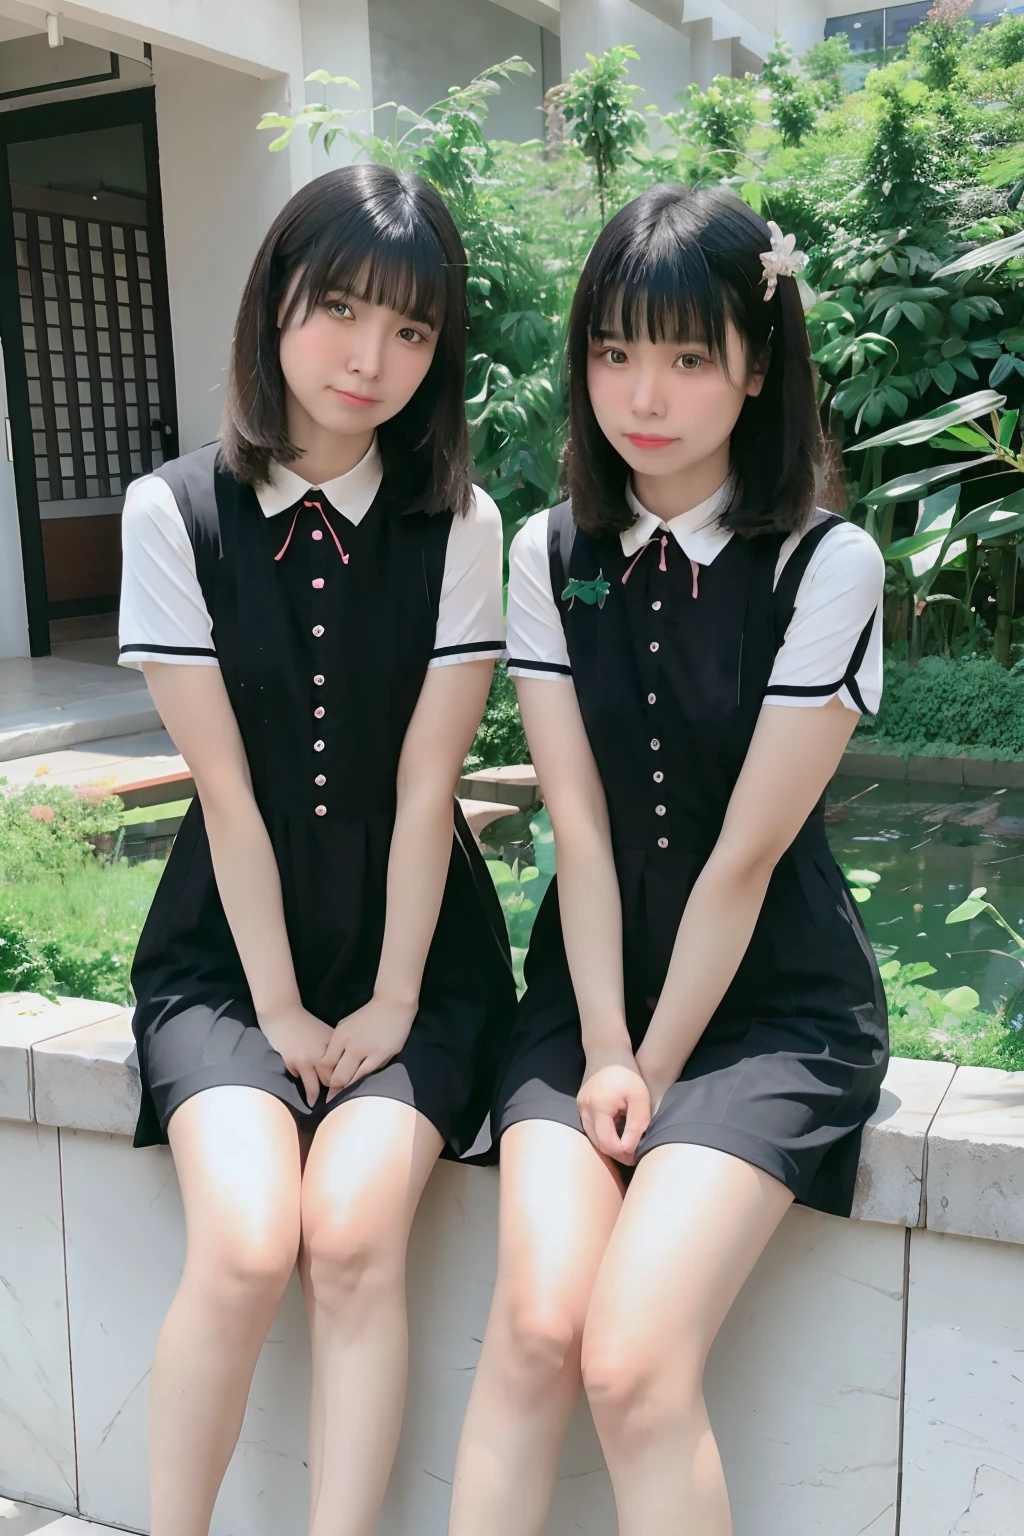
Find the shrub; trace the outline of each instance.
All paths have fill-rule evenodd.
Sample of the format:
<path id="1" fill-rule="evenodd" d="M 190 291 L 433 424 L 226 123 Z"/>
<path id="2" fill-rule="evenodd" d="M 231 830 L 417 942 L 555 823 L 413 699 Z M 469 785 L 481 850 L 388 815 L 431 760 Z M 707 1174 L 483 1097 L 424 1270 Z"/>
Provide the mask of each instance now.
<path id="1" fill-rule="evenodd" d="M 927 656 L 915 667 L 901 662 L 888 662 L 885 672 L 885 685 L 878 714 L 862 726 L 860 735 L 896 740 L 912 750 L 929 742 L 954 742 L 964 746 L 991 748 L 1008 757 L 1024 756 L 1024 681 L 989 658 L 969 658 L 947 661 Z"/>
<path id="2" fill-rule="evenodd" d="M 516 699 L 514 684 L 503 666 L 498 665 L 495 671 L 484 717 L 466 762 L 472 768 L 503 766 L 529 762 L 529 753 Z"/>
<path id="3" fill-rule="evenodd" d="M 55 997 L 55 979 L 46 961 L 15 918 L 9 916 L 0 916 L 0 992 L 32 992 L 51 998 Z"/>
<path id="4" fill-rule="evenodd" d="M 9 786 L 6 779 L 0 779 L 0 886 L 37 880 L 48 875 L 64 876 L 81 867 L 93 852 L 87 838 L 118 829 L 123 811 L 122 803 L 115 795 L 97 794 L 94 785 L 73 789 L 36 780 L 23 787 Z"/>

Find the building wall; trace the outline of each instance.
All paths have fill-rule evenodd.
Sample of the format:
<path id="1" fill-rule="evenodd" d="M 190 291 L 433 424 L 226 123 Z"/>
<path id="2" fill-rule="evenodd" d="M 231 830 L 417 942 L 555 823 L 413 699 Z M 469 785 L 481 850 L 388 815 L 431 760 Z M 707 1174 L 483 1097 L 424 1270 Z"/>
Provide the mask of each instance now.
<path id="1" fill-rule="evenodd" d="M 642 87 L 635 104 L 641 110 L 652 104 L 667 112 L 675 107 L 675 95 L 684 90 L 692 78 L 690 41 L 687 36 L 629 0 L 561 0 L 562 65 L 564 74 L 585 65 L 587 53 L 599 55 L 615 44 L 631 44 L 640 55 L 640 60 L 630 66 L 630 80 Z"/>
<path id="2" fill-rule="evenodd" d="M 533 66 L 533 77 L 513 77 L 491 102 L 488 132 L 493 138 L 521 140 L 542 136 L 543 126 L 540 110 L 544 79 L 543 28 L 487 0 L 369 0 L 369 24 L 375 105 L 392 100 L 420 111 L 443 97 L 452 84 L 464 84 L 485 68 L 517 54 Z"/>
<path id="3" fill-rule="evenodd" d="M 263 111 L 282 111 L 283 80 L 264 81 L 162 48 L 153 50 L 163 206 L 181 448 L 184 453 L 215 437 L 224 397 L 227 358 L 235 315 L 246 275 L 265 230 L 292 191 L 292 164 L 287 154 L 268 154 L 269 137 L 254 130 Z"/>

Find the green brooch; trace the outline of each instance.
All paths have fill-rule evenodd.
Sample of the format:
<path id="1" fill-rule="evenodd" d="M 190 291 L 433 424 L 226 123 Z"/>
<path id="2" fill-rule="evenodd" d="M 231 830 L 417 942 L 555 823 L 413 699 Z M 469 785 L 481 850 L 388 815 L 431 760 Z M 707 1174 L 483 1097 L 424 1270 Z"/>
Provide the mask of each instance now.
<path id="1" fill-rule="evenodd" d="M 577 599 L 588 605 L 602 607 L 610 589 L 610 584 L 600 571 L 596 578 L 584 581 L 573 578 L 569 580 L 561 595 L 563 601 L 569 601 L 571 605 Z"/>

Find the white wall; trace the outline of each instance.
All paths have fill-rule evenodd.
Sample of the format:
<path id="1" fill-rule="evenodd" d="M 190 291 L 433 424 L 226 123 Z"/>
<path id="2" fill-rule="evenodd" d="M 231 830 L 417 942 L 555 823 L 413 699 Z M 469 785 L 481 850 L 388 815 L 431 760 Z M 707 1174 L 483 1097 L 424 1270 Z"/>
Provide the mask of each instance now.
<path id="1" fill-rule="evenodd" d="M 490 137 L 523 140 L 543 135 L 543 119 L 539 109 L 543 93 L 542 27 L 486 0 L 369 0 L 369 18 L 375 103 L 393 100 L 419 111 L 443 97 L 450 85 L 466 83 L 481 70 L 515 54 L 529 61 L 536 73 L 531 77 L 513 77 L 492 100 L 488 128 Z"/>
<path id="2" fill-rule="evenodd" d="M 76 3 L 72 8 L 71 27 L 84 25 L 104 31 L 112 29 L 155 45 L 166 45 L 211 61 L 238 64 L 266 77 L 282 70 L 292 70 L 293 53 L 299 33 L 299 0 L 95 0 L 91 3 Z M 20 14 L 38 13 L 41 27 L 45 25 L 45 13 L 63 9 L 50 0 L 19 0 Z"/>
<path id="3" fill-rule="evenodd" d="M 572 70 L 585 66 L 587 53 L 599 55 L 615 44 L 631 44 L 641 56 L 630 68 L 630 80 L 642 87 L 634 102 L 641 111 L 653 103 L 664 112 L 675 109 L 675 95 L 684 90 L 692 78 L 690 41 L 687 36 L 629 0 L 561 0 L 561 37 L 563 74 L 567 76 Z"/>
<path id="4" fill-rule="evenodd" d="M 360 88 L 358 93 L 340 86 L 323 87 L 314 82 L 306 85 L 306 102 L 320 102 L 327 100 L 330 105 L 354 109 L 361 113 L 356 126 L 368 127 L 374 92 L 368 0 L 301 0 L 301 16 L 304 75 L 323 68 L 333 75 L 343 75 L 355 81 Z M 336 139 L 329 157 L 324 153 L 321 138 L 312 151 L 312 171 L 317 175 L 335 165 L 347 163 L 352 157 L 346 139 Z"/>
<path id="5" fill-rule="evenodd" d="M 263 111 L 284 111 L 286 80 L 264 81 L 167 50 L 155 49 L 156 107 L 181 451 L 188 452 L 216 436 L 223 399 L 228 351 L 241 290 L 259 243 L 272 219 L 300 181 L 288 153 L 269 154 L 270 135 L 254 131 Z"/>

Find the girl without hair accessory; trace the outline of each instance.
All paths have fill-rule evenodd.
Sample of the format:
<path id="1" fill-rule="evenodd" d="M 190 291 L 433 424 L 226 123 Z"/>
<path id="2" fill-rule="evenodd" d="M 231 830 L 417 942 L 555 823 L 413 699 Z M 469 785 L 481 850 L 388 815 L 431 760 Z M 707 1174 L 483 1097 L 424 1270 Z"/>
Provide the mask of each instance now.
<path id="1" fill-rule="evenodd" d="M 442 200 L 421 180 L 380 167 L 359 165 L 313 180 L 280 212 L 254 261 L 236 325 L 222 439 L 132 484 L 125 504 L 121 662 L 142 668 L 166 727 L 193 771 L 197 788 L 140 939 L 132 976 L 143 1095 L 136 1145 L 170 1140 L 184 1200 L 188 1239 L 184 1274 L 158 1343 L 151 1383 L 152 1536 L 206 1536 L 218 1488 L 238 1437 L 256 1358 L 297 1257 L 310 1319 L 313 1369 L 310 1455 L 312 1536 L 370 1536 L 379 1512 L 399 1433 L 406 1372 L 405 1262 L 408 1227 L 437 1154 L 466 1154 L 490 1112 L 495 1070 L 516 1002 L 506 935 L 492 883 L 452 796 L 502 648 L 502 535 L 497 507 L 470 483 L 464 404 L 466 253 Z"/>
<path id="2" fill-rule="evenodd" d="M 527 986 L 500 1076 L 494 1114 L 502 1165 L 498 1282 L 456 1463 L 451 1536 L 540 1536 L 551 1503 L 563 1430 L 584 1385 L 610 1470 L 621 1536 L 729 1536 L 731 1524 L 724 1478 L 701 1390 L 706 1354 L 729 1308 L 791 1202 L 849 1215 L 863 1124 L 876 1107 L 887 1058 L 886 1003 L 873 952 L 824 834 L 823 797 L 860 712 L 876 709 L 880 692 L 883 558 L 863 530 L 814 506 L 823 450 L 797 275 L 799 254 L 732 193 L 658 186 L 626 206 L 597 238 L 577 289 L 569 325 L 569 502 L 529 520 L 511 546 L 507 646 L 530 746 L 554 829 L 559 869 L 539 911 L 525 970 Z"/>

